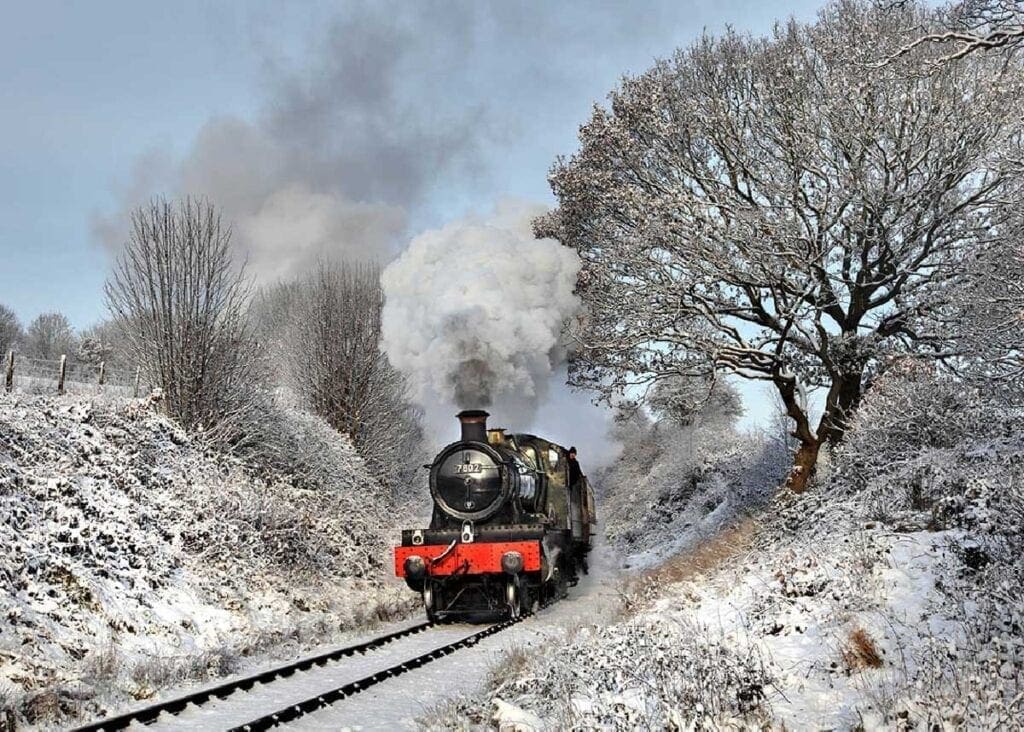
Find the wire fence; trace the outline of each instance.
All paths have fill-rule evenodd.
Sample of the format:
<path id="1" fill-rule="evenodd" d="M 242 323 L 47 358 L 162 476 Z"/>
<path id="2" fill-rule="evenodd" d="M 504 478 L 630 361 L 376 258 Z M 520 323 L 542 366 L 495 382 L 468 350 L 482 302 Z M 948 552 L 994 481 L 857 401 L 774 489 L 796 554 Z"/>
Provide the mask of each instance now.
<path id="1" fill-rule="evenodd" d="M 140 396 L 149 391 L 149 385 L 145 383 L 139 367 L 109 366 L 104 362 L 93 364 L 72 361 L 65 356 L 52 360 L 29 357 L 10 352 L 3 360 L 2 367 L 4 390 L 8 392 L 17 391 L 31 393 L 73 393 L 96 394 L 103 393 L 124 396 Z"/>

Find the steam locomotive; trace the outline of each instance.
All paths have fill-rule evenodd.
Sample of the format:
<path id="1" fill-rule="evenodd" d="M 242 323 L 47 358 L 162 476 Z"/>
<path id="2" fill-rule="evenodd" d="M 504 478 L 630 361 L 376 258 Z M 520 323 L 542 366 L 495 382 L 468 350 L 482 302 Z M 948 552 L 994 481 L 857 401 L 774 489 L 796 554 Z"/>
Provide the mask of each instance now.
<path id="1" fill-rule="evenodd" d="M 498 615 L 513 618 L 533 609 L 538 602 L 561 598 L 588 568 L 587 560 L 596 522 L 593 492 L 584 475 L 570 486 L 567 449 L 538 436 L 487 428 L 487 411 L 469 410 L 458 413 L 462 438 L 442 449 L 429 466 L 429 483 L 434 507 L 429 528 L 403 530 L 401 544 L 394 551 L 395 571 L 414 591 L 421 592 L 428 620 L 440 621 Z"/>

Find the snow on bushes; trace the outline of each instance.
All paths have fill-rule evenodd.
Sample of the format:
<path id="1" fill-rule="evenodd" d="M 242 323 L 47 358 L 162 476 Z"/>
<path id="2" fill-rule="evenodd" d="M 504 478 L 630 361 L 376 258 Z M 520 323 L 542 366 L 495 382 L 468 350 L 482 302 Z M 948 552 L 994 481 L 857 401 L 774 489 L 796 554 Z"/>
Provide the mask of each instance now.
<path id="1" fill-rule="evenodd" d="M 987 534 L 1017 534 L 1024 518 L 1021 479 L 1024 475 L 1024 411 L 999 402 L 977 386 L 937 376 L 929 367 L 909 364 L 898 373 L 886 375 L 872 388 L 854 419 L 848 438 L 836 455 L 831 490 L 854 496 L 880 519 L 892 522 L 902 519 L 928 523 L 934 527 L 955 526 L 970 527 Z"/>
<path id="2" fill-rule="evenodd" d="M 756 649 L 726 640 L 716 630 L 677 618 L 646 616 L 604 628 L 582 629 L 555 655 L 544 655 L 527 668 L 524 674 L 493 689 L 494 697 L 517 707 L 526 707 L 552 729 L 685 729 L 689 723 L 701 728 L 756 727 L 766 720 L 763 702 L 769 681 Z"/>
<path id="3" fill-rule="evenodd" d="M 623 446 L 621 460 L 594 476 L 600 489 L 599 512 L 607 539 L 628 554 L 636 554 L 633 565 L 645 565 L 688 547 L 768 499 L 787 471 L 789 458 L 784 448 L 760 435 L 742 435 L 733 428 L 735 414 L 697 413 L 683 423 L 668 417 L 652 420 L 641 411 L 618 415 L 614 436 Z"/>
<path id="4" fill-rule="evenodd" d="M 923 528 L 948 538 L 952 559 L 938 579 L 944 611 L 957 626 L 953 636 L 938 635 L 913 650 L 916 671 L 908 675 L 894 695 L 899 714 L 926 724 L 1002 729 L 1024 718 L 1024 611 L 1020 603 L 1020 588 L 1024 586 L 1024 410 L 1004 398 L 1005 394 L 936 374 L 932 368 L 910 363 L 883 376 L 869 392 L 854 422 L 848 440 L 837 453 L 830 489 L 847 498 L 842 502 L 856 506 L 863 515 L 900 530 Z"/>
<path id="5" fill-rule="evenodd" d="M 485 699 L 452 707 L 437 718 L 454 725 L 471 720 L 530 720 L 546 728 L 805 729 L 1018 729 L 1024 716 L 1024 609 L 1019 600 L 1024 581 L 1024 434 L 1020 409 L 964 384 L 912 366 L 880 376 L 866 396 L 844 444 L 830 456 L 813 489 L 801 495 L 781 494 L 737 527 L 697 545 L 626 587 L 623 617 L 608 627 L 587 629 L 532 656 L 523 669 L 493 686 Z M 638 470 L 636 491 L 658 492 Z M 632 516 L 643 523 L 651 513 L 640 510 Z"/>
<path id="6" fill-rule="evenodd" d="M 221 674 L 237 667 L 242 656 L 290 643 L 317 642 L 367 621 L 404 612 L 409 605 L 401 587 L 385 581 L 389 529 L 400 519 L 347 440 L 313 417 L 281 409 L 268 416 L 263 450 L 251 449 L 243 459 L 226 457 L 205 447 L 143 401 L 108 402 L 23 395 L 0 396 L 0 589 L 0 687 L 23 723 L 52 722 L 79 714 L 95 715 L 133 698 L 148 698 L 164 685 Z"/>

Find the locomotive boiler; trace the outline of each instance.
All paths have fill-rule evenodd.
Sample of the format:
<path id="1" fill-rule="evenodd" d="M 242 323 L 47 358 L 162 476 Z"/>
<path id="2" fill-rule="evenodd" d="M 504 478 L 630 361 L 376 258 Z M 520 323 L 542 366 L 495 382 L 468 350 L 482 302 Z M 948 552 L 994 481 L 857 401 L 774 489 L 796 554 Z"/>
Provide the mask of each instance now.
<path id="1" fill-rule="evenodd" d="M 593 493 L 585 475 L 570 483 L 568 451 L 562 446 L 535 435 L 487 428 L 488 412 L 469 409 L 456 415 L 461 424 L 461 439 L 443 448 L 428 467 L 433 510 L 429 528 L 403 530 L 401 544 L 394 551 L 395 571 L 414 590 L 421 593 L 428 618 L 435 621 L 498 614 L 515 618 L 542 602 L 562 597 L 586 570 L 596 520 Z"/>

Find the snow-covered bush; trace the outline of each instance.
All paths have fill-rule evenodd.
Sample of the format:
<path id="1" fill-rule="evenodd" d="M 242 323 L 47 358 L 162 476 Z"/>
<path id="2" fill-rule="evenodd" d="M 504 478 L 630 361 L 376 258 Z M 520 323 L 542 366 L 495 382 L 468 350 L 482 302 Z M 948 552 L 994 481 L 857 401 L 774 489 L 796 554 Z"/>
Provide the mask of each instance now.
<path id="1" fill-rule="evenodd" d="M 915 718 L 930 727 L 1004 728 L 1024 713 L 1024 615 L 1019 604 L 1019 590 L 1024 584 L 1024 412 L 1001 391 L 989 391 L 972 381 L 962 381 L 937 374 L 932 368 L 909 364 L 887 373 L 872 387 L 853 422 L 845 444 L 837 452 L 831 485 L 822 487 L 853 515 L 880 521 L 900 531 L 924 528 L 949 532 L 953 558 L 938 580 L 947 611 L 960 627 L 955 638 L 938 637 L 908 652 L 916 666 L 896 691 L 890 718 Z"/>
<path id="2" fill-rule="evenodd" d="M 756 650 L 726 642 L 717 632 L 704 626 L 663 621 L 654 617 L 640 617 L 629 622 L 591 631 L 584 629 L 557 654 L 538 656 L 529 673 L 494 689 L 494 695 L 516 705 L 525 704 L 548 720 L 558 720 L 561 728 L 665 729 L 693 723 L 697 728 L 715 728 L 731 724 L 756 727 L 765 720 L 763 702 L 769 681 Z"/>
<path id="3" fill-rule="evenodd" d="M 6 620 L 0 628 L 0 686 L 11 690 L 9 696 L 21 722 L 54 722 L 152 696 L 164 684 L 214 676 L 240 667 L 247 655 L 330 639 L 340 631 L 409 610 L 412 598 L 386 571 L 387 546 L 401 519 L 350 443 L 320 420 L 285 409 L 271 414 L 277 433 L 265 435 L 268 460 L 223 455 L 157 412 L 148 400 L 108 401 L 0 394 L 0 615 Z"/>
<path id="4" fill-rule="evenodd" d="M 501 729 L 502 718 L 530 719 L 535 730 L 580 729 L 766 729 L 770 718 L 765 696 L 771 680 L 756 648 L 726 639 L 718 631 L 700 624 L 646 615 L 603 628 L 582 628 L 567 640 L 519 660 L 513 672 L 496 675 L 487 694 L 491 702 L 463 700 L 436 710 L 423 723 L 430 729 L 467 728 L 467 722 L 495 721 Z"/>
<path id="5" fill-rule="evenodd" d="M 980 387 L 938 375 L 929 367 L 911 364 L 883 376 L 870 390 L 852 423 L 847 439 L 835 455 L 833 479 L 828 491 L 857 496 L 858 502 L 880 519 L 894 520 L 899 517 L 938 528 L 950 526 L 972 527 L 987 533 L 1018 533 L 1024 516 L 1024 411 L 993 398 Z"/>
<path id="6" fill-rule="evenodd" d="M 761 435 L 743 435 L 734 430 L 734 415 L 717 412 L 688 414 L 684 424 L 668 415 L 655 420 L 638 410 L 618 414 L 614 436 L 623 446 L 621 460 L 593 476 L 601 496 L 599 508 L 607 538 L 631 553 L 655 550 L 663 556 L 713 531 L 765 501 L 784 477 L 790 457 L 785 448 Z"/>

